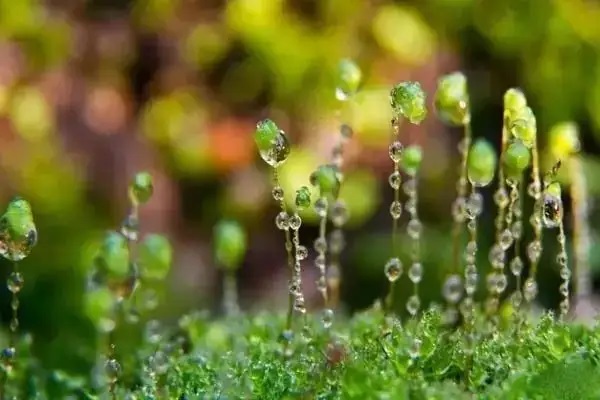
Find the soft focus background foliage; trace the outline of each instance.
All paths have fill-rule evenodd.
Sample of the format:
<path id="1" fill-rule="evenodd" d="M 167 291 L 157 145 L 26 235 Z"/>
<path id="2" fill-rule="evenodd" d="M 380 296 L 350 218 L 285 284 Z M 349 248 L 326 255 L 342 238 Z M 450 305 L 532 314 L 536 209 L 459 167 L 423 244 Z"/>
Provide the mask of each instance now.
<path id="1" fill-rule="evenodd" d="M 308 182 L 309 173 L 319 164 L 327 161 L 337 133 L 334 73 L 339 58 L 355 58 L 366 77 L 360 94 L 338 114 L 356 129 L 346 156 L 347 178 L 342 191 L 352 214 L 348 227 L 348 247 L 344 256 L 342 298 L 350 311 L 368 306 L 384 291 L 383 265 L 389 246 L 390 218 L 387 211 L 391 192 L 385 182 L 392 166 L 387 155 L 390 114 L 387 95 L 391 84 L 405 79 L 419 80 L 431 96 L 439 75 L 461 69 L 469 79 L 475 134 L 499 142 L 503 91 L 512 86 L 523 87 L 537 115 L 542 147 L 548 130 L 556 122 L 572 118 L 580 124 L 591 191 L 600 193 L 598 146 L 600 135 L 600 3 L 587 0 L 416 0 L 408 2 L 344 0 L 46 0 L 0 0 L 0 199 L 5 203 L 17 193 L 31 200 L 41 241 L 22 266 L 26 279 L 21 310 L 22 330 L 34 333 L 34 350 L 48 366 L 71 369 L 87 367 L 95 346 L 94 328 L 83 313 L 82 295 L 87 271 L 103 231 L 116 227 L 127 212 L 127 183 L 136 170 L 147 169 L 155 176 L 156 195 L 142 210 L 142 232 L 164 232 L 174 243 L 176 264 L 165 288 L 158 315 L 172 322 L 186 309 L 207 308 L 217 311 L 221 283 L 211 255 L 211 226 L 222 216 L 240 219 L 249 231 L 249 253 L 239 273 L 242 309 L 275 308 L 285 299 L 284 241 L 272 222 L 275 215 L 265 168 L 257 156 L 251 134 L 257 120 L 269 116 L 289 133 L 295 148 L 281 175 L 287 193 Z M 458 132 L 440 125 L 432 112 L 422 127 L 406 126 L 402 133 L 403 142 L 422 144 L 425 154 L 421 183 L 421 215 L 426 225 L 424 297 L 436 299 L 449 256 L 450 205 L 455 195 Z M 542 268 L 541 300 L 554 307 L 559 275 L 550 251 Z M 309 303 L 317 301 L 314 279 L 316 269 L 307 264 L 305 278 Z M 492 242 L 491 223 L 494 209 L 488 208 L 483 244 Z M 8 292 L 3 289 L 0 296 L 3 323 L 9 319 Z M 317 230 L 310 223 L 302 229 L 302 241 L 311 244 Z M 600 270 L 600 251 L 594 250 L 592 266 Z M 600 218 L 593 208 L 592 225 Z M 124 329 L 123 340 L 135 334 Z M 484 250 L 479 264 L 486 265 Z"/>

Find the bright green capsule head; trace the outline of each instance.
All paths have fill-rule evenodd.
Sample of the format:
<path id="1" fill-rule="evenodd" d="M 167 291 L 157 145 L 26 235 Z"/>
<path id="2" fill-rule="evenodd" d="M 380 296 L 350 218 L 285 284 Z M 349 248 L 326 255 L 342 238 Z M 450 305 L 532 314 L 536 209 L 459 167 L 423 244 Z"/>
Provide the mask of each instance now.
<path id="1" fill-rule="evenodd" d="M 214 248 L 216 260 L 219 267 L 229 270 L 235 270 L 239 267 L 245 256 L 247 244 L 246 234 L 242 226 L 237 221 L 226 220 L 218 223 L 214 229 Z"/>
<path id="2" fill-rule="evenodd" d="M 524 94 L 520 89 L 514 88 L 510 88 L 505 92 L 504 99 L 504 107 L 505 113 L 512 113 L 521 110 L 527 106 L 527 102 L 526 98 Z"/>
<path id="3" fill-rule="evenodd" d="M 536 119 L 530 107 L 526 107 L 514 111 L 509 118 L 509 131 L 515 138 L 520 140 L 523 144 L 529 148 L 531 148 L 536 144 L 537 126 Z"/>
<path id="4" fill-rule="evenodd" d="M 559 183 L 557 182 L 551 182 L 546 188 L 545 192 L 550 195 L 559 198 L 561 197 L 561 187 Z"/>
<path id="5" fill-rule="evenodd" d="M 115 307 L 116 299 L 110 289 L 105 286 L 100 286 L 85 292 L 84 299 L 84 309 L 87 316 L 97 327 L 99 329 L 103 331 L 109 331 L 113 329 L 115 324 L 114 320 L 110 318 L 111 314 Z"/>
<path id="6" fill-rule="evenodd" d="M 469 181 L 475 186 L 480 187 L 487 186 L 493 179 L 497 164 L 497 155 L 492 145 L 487 141 L 483 139 L 478 139 L 471 147 L 467 160 L 467 169 Z"/>
<path id="7" fill-rule="evenodd" d="M 133 180 L 130 185 L 129 192 L 132 203 L 137 205 L 146 203 L 151 197 L 153 193 L 154 188 L 153 184 L 153 180 L 151 174 L 147 172 L 140 172 L 135 175 Z"/>
<path id="8" fill-rule="evenodd" d="M 520 180 L 523 175 L 523 171 L 529 166 L 531 159 L 531 154 L 529 149 L 521 142 L 517 140 L 513 140 L 507 147 L 503 156 L 504 171 L 507 177 L 508 178 Z"/>
<path id="9" fill-rule="evenodd" d="M 127 239 L 119 233 L 114 231 L 110 231 L 105 235 L 99 251 L 95 260 L 96 265 L 100 272 L 111 280 L 121 280 L 127 278 L 130 272 L 129 255 L 129 251 Z"/>
<path id="10" fill-rule="evenodd" d="M 286 135 L 271 119 L 266 119 L 258 122 L 255 132 L 254 138 L 261 157 L 267 164 L 274 168 L 284 163 L 288 158 L 290 151 L 290 145 Z"/>
<path id="11" fill-rule="evenodd" d="M 553 126 L 549 134 L 549 146 L 553 156 L 557 159 L 564 159 L 575 153 L 579 152 L 581 145 L 579 137 L 579 131 L 577 125 L 573 122 L 562 122 Z"/>
<path id="12" fill-rule="evenodd" d="M 405 148 L 402 153 L 401 160 L 401 165 L 404 171 L 409 175 L 416 175 L 420 167 L 422 160 L 422 150 L 420 146 L 416 145 L 412 145 Z"/>
<path id="13" fill-rule="evenodd" d="M 335 195 L 339 189 L 340 185 L 339 175 L 336 167 L 332 165 L 323 165 L 319 166 L 317 170 L 311 174 L 310 179 L 310 184 L 318 188 L 319 188 L 321 195 Z"/>
<path id="14" fill-rule="evenodd" d="M 356 63 L 349 59 L 344 59 L 339 62 L 337 70 L 336 89 L 336 98 L 341 101 L 345 101 L 346 100 L 356 93 L 361 82 L 362 76 L 362 72 Z"/>
<path id="15" fill-rule="evenodd" d="M 442 120 L 452 125 L 462 126 L 470 122 L 470 116 L 469 97 L 467 87 L 467 81 L 465 75 L 460 72 L 456 72 L 445 76 L 438 80 L 438 85 L 434 101 L 437 112 Z"/>
<path id="16" fill-rule="evenodd" d="M 0 241 L 2 245 L 0 247 L 0 254 L 4 257 L 12 261 L 19 261 L 28 256 L 31 250 L 37 244 L 37 233 L 30 204 L 25 200 L 19 197 L 17 197 L 10 201 L 4 214 L 0 219 Z"/>
<path id="17" fill-rule="evenodd" d="M 414 124 L 420 124 L 425 118 L 427 114 L 426 103 L 426 97 L 425 93 L 418 82 L 403 82 L 393 87 L 390 94 L 390 102 L 395 118 L 404 117 Z"/>
<path id="18" fill-rule="evenodd" d="M 150 234 L 145 236 L 138 249 L 138 261 L 142 277 L 151 280 L 161 280 L 165 278 L 171 268 L 173 251 L 169 240 L 162 235 L 158 234 Z"/>
<path id="19" fill-rule="evenodd" d="M 301 188 L 296 191 L 296 195 L 295 202 L 296 208 L 300 211 L 304 210 L 310 207 L 311 203 L 311 195 L 310 190 L 307 186 L 302 186 Z"/>

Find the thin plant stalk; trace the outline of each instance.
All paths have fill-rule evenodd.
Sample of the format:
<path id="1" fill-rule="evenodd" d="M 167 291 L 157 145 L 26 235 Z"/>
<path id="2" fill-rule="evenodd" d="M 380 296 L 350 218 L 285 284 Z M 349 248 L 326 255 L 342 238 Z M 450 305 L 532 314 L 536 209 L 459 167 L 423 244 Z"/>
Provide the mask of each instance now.
<path id="1" fill-rule="evenodd" d="M 563 321 L 568 314 L 570 309 L 569 288 L 571 273 L 568 264 L 568 258 L 566 250 L 566 238 L 564 230 L 564 223 L 561 217 L 557 239 L 559 243 L 559 253 L 557 256 L 557 262 L 560 268 L 559 272 L 562 280 L 559 290 L 562 297 L 559 307 L 559 319 Z"/>
<path id="2" fill-rule="evenodd" d="M 464 212 L 465 203 L 469 188 L 469 183 L 467 179 L 467 164 L 468 154 L 472 139 L 471 126 L 469 122 L 464 125 L 464 135 L 458 147 L 461 158 L 461 163 L 459 173 L 459 179 L 457 185 L 457 197 L 453 206 L 453 212 L 454 222 L 452 234 L 453 240 L 453 256 L 452 273 L 458 273 L 460 269 L 461 240 L 464 230 L 465 217 Z"/>
<path id="3" fill-rule="evenodd" d="M 540 178 L 539 161 L 539 157 L 537 143 L 537 139 L 533 142 L 532 151 L 532 163 L 531 182 L 528 187 L 528 194 L 534 201 L 533 212 L 530 219 L 534 234 L 534 238 L 528 245 L 527 250 L 527 254 L 530 264 L 529 273 L 524 285 L 523 292 L 525 301 L 530 305 L 537 295 L 538 289 L 536 279 L 538 266 L 542 251 L 542 210 L 541 197 L 542 186 Z"/>
<path id="4" fill-rule="evenodd" d="M 234 270 L 227 270 L 224 277 L 223 288 L 223 308 L 227 316 L 236 316 L 239 312 L 239 308 L 237 286 L 237 282 Z"/>

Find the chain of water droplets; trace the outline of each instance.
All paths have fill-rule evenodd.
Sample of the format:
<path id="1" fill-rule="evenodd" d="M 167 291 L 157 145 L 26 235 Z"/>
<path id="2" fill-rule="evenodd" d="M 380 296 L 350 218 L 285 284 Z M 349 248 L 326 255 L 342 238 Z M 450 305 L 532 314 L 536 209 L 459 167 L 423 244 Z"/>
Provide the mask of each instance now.
<path id="1" fill-rule="evenodd" d="M 10 335 L 9 338 L 9 346 L 2 351 L 2 361 L 4 365 L 5 371 L 9 371 L 12 367 L 12 365 L 16 356 L 16 341 L 19 327 L 18 312 L 20 302 L 18 296 L 24 285 L 24 280 L 22 275 L 18 270 L 18 266 L 17 262 L 13 262 L 13 269 L 7 279 L 7 287 L 11 294 L 11 301 L 10 305 L 12 314 L 9 326 Z"/>
<path id="2" fill-rule="evenodd" d="M 568 266 L 568 258 L 566 250 L 566 238 L 564 230 L 564 224 L 561 218 L 559 226 L 559 232 L 557 238 L 559 245 L 559 252 L 556 259 L 560 268 L 559 273 L 562 280 L 559 289 L 562 299 L 559 305 L 560 318 L 564 319 L 569 312 L 570 306 L 569 291 L 569 287 L 571 275 L 571 271 Z"/>
<path id="3" fill-rule="evenodd" d="M 390 285 L 387 301 L 388 309 L 392 305 L 396 281 L 398 280 L 402 273 L 402 265 L 398 256 L 398 230 L 399 220 L 402 214 L 402 205 L 399 199 L 400 195 L 400 188 L 402 180 L 399 163 L 400 163 L 403 150 L 403 146 L 399 139 L 399 119 L 396 117 L 391 120 L 392 132 L 392 142 L 389 147 L 389 155 L 393 163 L 393 170 L 388 179 L 389 184 L 393 190 L 394 198 L 390 206 L 390 214 L 392 218 L 392 255 L 384 267 L 384 271 Z"/>
<path id="4" fill-rule="evenodd" d="M 407 233 L 411 240 L 411 265 L 408 271 L 408 276 L 413 285 L 413 294 L 407 299 L 406 308 L 410 315 L 415 317 L 421 307 L 421 302 L 419 296 L 419 284 L 423 277 L 423 267 L 420 258 L 420 242 L 422 231 L 422 224 L 418 217 L 418 202 L 417 179 L 413 173 L 403 185 L 404 191 L 408 198 L 405 204 L 405 208 L 409 215 L 409 220 L 406 229 Z"/>
<path id="5" fill-rule="evenodd" d="M 299 231 L 302 222 L 301 218 L 296 211 L 290 219 L 290 227 L 293 231 L 292 240 L 295 255 L 294 260 L 295 261 L 291 285 L 289 289 L 294 297 L 294 310 L 304 316 L 306 312 L 305 300 L 302 289 L 301 268 L 301 261 L 307 257 L 307 248 L 300 244 Z"/>
<path id="6" fill-rule="evenodd" d="M 335 304 L 338 301 L 341 272 L 340 274 L 340 256 L 345 246 L 345 240 L 343 231 L 343 227 L 349 218 L 348 209 L 344 201 L 339 199 L 339 190 L 337 190 L 334 197 L 334 202 L 330 213 L 333 229 L 329 236 L 329 243 L 328 247 L 329 253 L 329 265 L 327 269 L 327 285 L 330 291 L 330 301 Z M 339 140 L 333 150 L 332 161 L 337 170 L 338 179 L 341 186 L 344 177 L 342 172 L 343 162 L 344 147 L 347 141 L 351 138 L 353 133 L 350 126 L 346 124 L 341 124 L 340 130 Z"/>
<path id="7" fill-rule="evenodd" d="M 530 223 L 533 229 L 534 237 L 527 247 L 526 251 L 528 259 L 530 263 L 530 268 L 528 276 L 524 283 L 523 292 L 524 299 L 527 303 L 531 303 L 536 297 L 538 292 L 538 288 L 536 280 L 537 268 L 542 252 L 542 214 L 541 193 L 542 187 L 540 179 L 539 162 L 539 157 L 536 143 L 534 143 L 532 150 L 532 169 L 531 182 L 528 186 L 528 194 L 534 201 L 533 211 L 530 219 Z"/>
<path id="8" fill-rule="evenodd" d="M 275 219 L 275 224 L 278 229 L 284 231 L 285 237 L 285 247 L 287 255 L 287 262 L 291 277 L 293 277 L 294 271 L 294 263 L 293 246 L 290 231 L 290 218 L 284 200 L 284 191 L 280 184 L 277 168 L 273 168 L 272 175 L 273 187 L 272 192 L 272 196 L 276 202 L 279 202 L 280 210 Z M 287 329 L 290 329 L 292 323 L 294 300 L 295 300 L 294 296 L 290 291 L 288 303 Z"/>
<path id="9" fill-rule="evenodd" d="M 514 208 L 514 213 L 515 219 L 511 226 L 511 232 L 514 243 L 514 254 L 512 259 L 509 264 L 510 271 L 515 278 L 516 283 L 514 292 L 511 296 L 511 300 L 513 308 L 513 314 L 515 318 L 519 316 L 518 310 L 520 309 L 523 300 L 522 287 L 522 280 L 523 262 L 520 255 L 521 240 L 523 232 L 522 213 L 522 197 L 521 194 L 515 203 Z M 518 189 L 520 194 L 522 191 L 522 184 L 520 184 Z"/>
<path id="10" fill-rule="evenodd" d="M 465 250 L 464 259 L 465 263 L 464 274 L 464 281 L 465 297 L 461 305 L 461 311 L 464 317 L 468 330 L 472 327 L 474 315 L 474 295 L 477 289 L 479 275 L 476 264 L 477 246 L 477 219 L 483 209 L 483 199 L 480 193 L 479 194 L 473 185 L 471 194 L 467 200 L 465 207 L 465 215 L 468 220 L 467 225 L 467 229 L 469 237 Z"/>

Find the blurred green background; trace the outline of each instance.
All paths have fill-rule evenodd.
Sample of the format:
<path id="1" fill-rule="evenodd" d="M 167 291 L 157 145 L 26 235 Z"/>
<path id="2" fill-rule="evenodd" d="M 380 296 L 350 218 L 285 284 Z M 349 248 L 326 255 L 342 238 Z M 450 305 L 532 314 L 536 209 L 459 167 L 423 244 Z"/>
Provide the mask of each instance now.
<path id="1" fill-rule="evenodd" d="M 338 59 L 350 56 L 363 68 L 364 80 L 360 93 L 338 114 L 356 129 L 346 155 L 347 178 L 341 193 L 349 205 L 348 246 L 343 258 L 342 298 L 349 311 L 368 306 L 386 290 L 382 270 L 390 244 L 389 190 L 386 179 L 392 168 L 386 151 L 390 133 L 389 87 L 400 80 L 419 80 L 431 96 L 440 75 L 461 69 L 469 78 L 474 133 L 499 143 L 503 92 L 514 85 L 523 88 L 538 118 L 541 146 L 551 125 L 570 118 L 580 124 L 590 191 L 600 193 L 598 149 L 600 123 L 600 3 L 587 0 L 415 0 L 411 2 L 335 0 L 0 0 L 0 198 L 4 204 L 17 193 L 31 200 L 39 232 L 39 244 L 22 266 L 25 277 L 21 314 L 22 330 L 34 333 L 34 352 L 51 368 L 80 369 L 91 365 L 96 330 L 83 313 L 82 293 L 96 247 L 104 231 L 118 226 L 127 211 L 127 183 L 136 171 L 146 169 L 155 176 L 155 197 L 141 210 L 142 232 L 165 232 L 175 245 L 175 265 L 164 290 L 157 316 L 173 322 L 183 311 L 205 307 L 218 312 L 221 281 L 211 254 L 211 226 L 222 216 L 240 219 L 249 231 L 249 251 L 239 275 L 242 309 L 251 310 L 285 304 L 285 277 L 283 237 L 274 227 L 275 206 L 271 200 L 268 175 L 255 150 L 252 135 L 256 121 L 269 116 L 287 131 L 295 147 L 281 174 L 287 194 L 307 183 L 311 170 L 328 160 L 338 132 L 334 80 Z M 420 182 L 420 214 L 426 225 L 423 255 L 425 262 L 424 296 L 430 300 L 439 298 L 440 281 L 450 261 L 449 229 L 458 163 L 456 147 L 462 132 L 446 128 L 431 115 L 421 127 L 404 126 L 401 141 L 422 144 L 426 156 Z M 557 296 L 558 271 L 551 251 L 547 251 L 541 269 L 541 301 L 552 307 Z M 487 248 L 492 240 L 493 206 L 483 216 L 481 265 L 486 265 Z M 314 283 L 317 268 L 305 263 L 308 304 L 318 305 Z M 309 245 L 317 233 L 312 216 L 302 230 L 302 241 Z M 9 320 L 9 294 L 2 288 L 0 298 L 3 324 Z M 592 252 L 592 266 L 600 270 L 600 250 Z M 547 234 L 546 247 L 551 250 L 555 240 Z M 593 208 L 591 225 L 600 218 Z M 2 271 L 7 274 L 10 266 L 3 262 Z M 492 203 L 489 189 L 485 201 Z"/>

